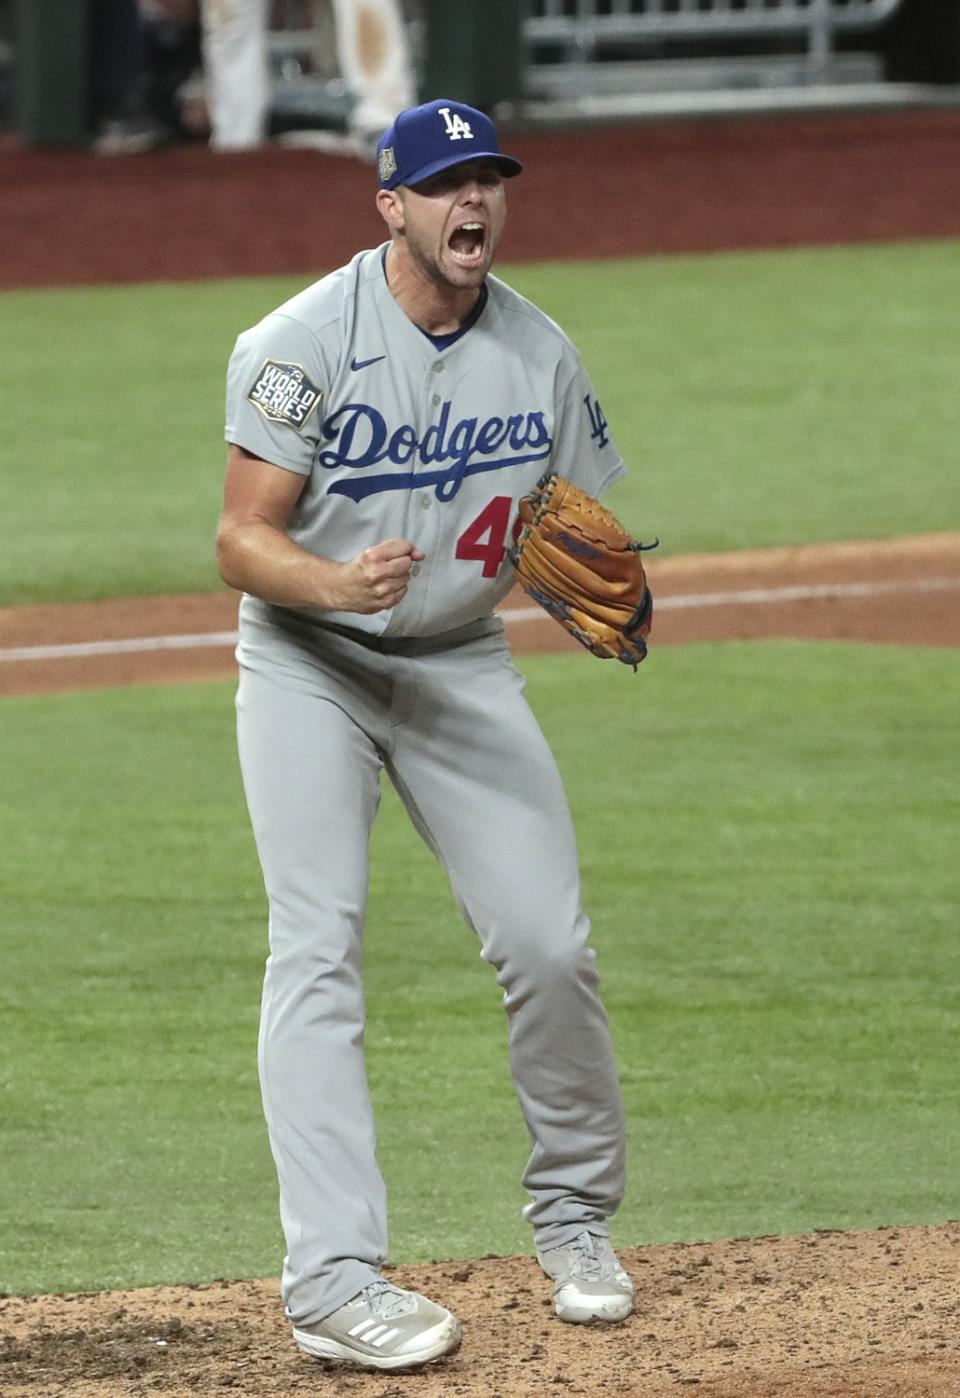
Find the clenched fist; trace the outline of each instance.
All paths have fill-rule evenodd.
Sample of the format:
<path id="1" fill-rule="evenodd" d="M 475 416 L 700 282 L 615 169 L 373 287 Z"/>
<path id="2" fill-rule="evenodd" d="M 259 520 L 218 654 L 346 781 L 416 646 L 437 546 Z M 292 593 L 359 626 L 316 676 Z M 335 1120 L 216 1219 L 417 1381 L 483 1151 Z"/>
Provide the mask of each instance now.
<path id="1" fill-rule="evenodd" d="M 384 541 L 366 549 L 350 562 L 341 565 L 334 586 L 332 604 L 338 610 L 368 614 L 397 606 L 407 592 L 415 564 L 425 558 L 424 553 L 408 540 L 397 538 Z"/>

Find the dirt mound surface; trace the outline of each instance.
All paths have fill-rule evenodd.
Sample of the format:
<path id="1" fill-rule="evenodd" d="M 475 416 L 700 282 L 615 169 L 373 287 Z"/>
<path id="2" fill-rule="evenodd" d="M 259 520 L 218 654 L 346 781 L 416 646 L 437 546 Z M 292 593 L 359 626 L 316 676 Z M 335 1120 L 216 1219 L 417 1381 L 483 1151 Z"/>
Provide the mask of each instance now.
<path id="1" fill-rule="evenodd" d="M 294 1394 L 366 1395 L 370 1398 L 554 1398 L 675 1395 L 692 1391 L 709 1398 L 894 1398 L 939 1398 L 960 1393 L 957 1275 L 960 1264 L 960 1223 L 938 1226 L 622 1249 L 620 1253 L 637 1286 L 637 1312 L 621 1327 L 574 1327 L 554 1318 L 546 1280 L 533 1260 L 491 1258 L 387 1269 L 394 1280 L 428 1293 L 454 1310 L 464 1322 L 465 1340 L 459 1354 L 416 1373 L 386 1376 L 312 1361 L 295 1350 L 280 1308 L 276 1281 L 249 1281 L 55 1297 L 11 1298 L 0 1302 L 0 1392 L 8 1398 L 107 1398 L 151 1394 L 180 1398 L 218 1398 L 225 1393 L 271 1398 Z"/>

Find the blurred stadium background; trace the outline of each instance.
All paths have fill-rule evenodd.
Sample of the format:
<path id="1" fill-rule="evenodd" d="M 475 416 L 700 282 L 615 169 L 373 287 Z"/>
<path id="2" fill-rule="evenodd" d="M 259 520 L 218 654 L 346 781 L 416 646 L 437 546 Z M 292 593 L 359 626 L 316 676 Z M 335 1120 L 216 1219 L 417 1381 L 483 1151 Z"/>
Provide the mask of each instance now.
<path id="1" fill-rule="evenodd" d="M 952 0 L 456 0 L 401 0 L 418 84 L 425 97 L 447 90 L 508 120 L 536 124 L 702 113 L 829 108 L 867 108 L 956 103 L 960 90 L 960 7 Z M 81 145 L 89 140 L 89 49 L 98 9 L 114 0 L 0 0 L 0 123 L 29 143 Z M 271 131 L 342 129 L 353 100 L 337 67 L 331 0 L 270 0 Z"/>

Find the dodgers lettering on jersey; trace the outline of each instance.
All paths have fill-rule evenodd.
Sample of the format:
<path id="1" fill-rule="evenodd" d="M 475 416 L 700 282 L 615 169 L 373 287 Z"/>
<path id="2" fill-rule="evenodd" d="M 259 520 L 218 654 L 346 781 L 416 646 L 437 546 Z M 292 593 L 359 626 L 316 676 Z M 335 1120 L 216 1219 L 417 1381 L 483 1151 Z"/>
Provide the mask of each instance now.
<path id="1" fill-rule="evenodd" d="M 507 419 L 494 415 L 482 421 L 473 416 L 451 423 L 452 402 L 443 401 L 438 420 L 420 436 L 412 423 L 389 426 L 383 414 L 367 403 L 348 403 L 323 420 L 322 435 L 337 445 L 318 452 L 317 463 L 331 472 L 345 467 L 359 472 L 377 464 L 437 466 L 437 470 L 379 473 L 333 480 L 327 493 L 344 495 L 356 501 L 381 492 L 433 486 L 438 500 L 452 500 L 466 477 L 548 459 L 553 443 L 541 409 L 511 415 Z"/>

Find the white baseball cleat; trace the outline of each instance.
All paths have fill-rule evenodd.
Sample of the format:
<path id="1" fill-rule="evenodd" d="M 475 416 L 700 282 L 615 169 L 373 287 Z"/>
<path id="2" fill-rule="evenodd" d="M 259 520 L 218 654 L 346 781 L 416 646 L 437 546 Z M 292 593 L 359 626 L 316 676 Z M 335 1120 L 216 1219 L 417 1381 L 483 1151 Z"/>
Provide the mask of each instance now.
<path id="1" fill-rule="evenodd" d="M 598 1236 L 585 1230 L 572 1241 L 562 1246 L 536 1253 L 543 1271 L 554 1281 L 554 1303 L 556 1313 L 561 1320 L 577 1323 L 602 1322 L 620 1322 L 633 1311 L 634 1284 L 622 1267 L 607 1238 Z"/>
<path id="2" fill-rule="evenodd" d="M 294 1339 L 302 1352 L 314 1358 L 343 1361 L 383 1370 L 394 1370 L 422 1365 L 457 1350 L 463 1337 L 460 1323 L 450 1312 L 419 1294 L 401 1289 L 383 1280 L 376 1280 L 332 1314 L 315 1323 L 292 1328 Z"/>

